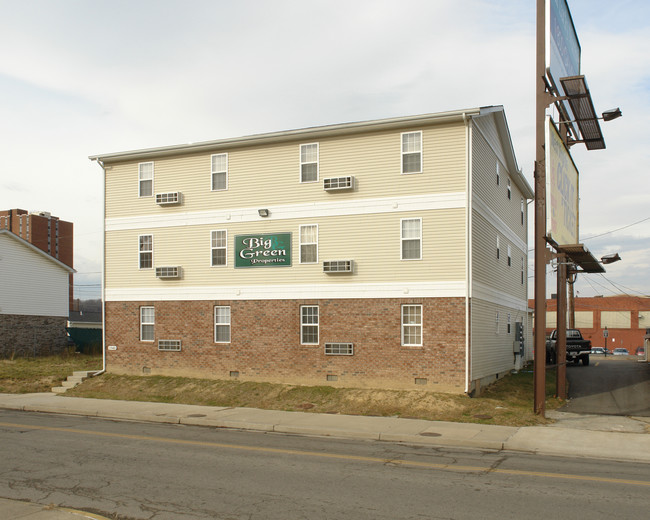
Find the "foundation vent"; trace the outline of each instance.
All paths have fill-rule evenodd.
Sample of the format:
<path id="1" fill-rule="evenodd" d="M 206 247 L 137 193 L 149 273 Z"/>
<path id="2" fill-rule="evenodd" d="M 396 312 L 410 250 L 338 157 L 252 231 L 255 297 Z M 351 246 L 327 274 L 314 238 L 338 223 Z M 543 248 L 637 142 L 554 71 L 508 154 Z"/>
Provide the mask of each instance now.
<path id="1" fill-rule="evenodd" d="M 350 356 L 354 354 L 354 349 L 352 343 L 325 343 L 325 355 L 345 355 Z"/>
<path id="2" fill-rule="evenodd" d="M 181 340 L 169 340 L 171 339 L 164 340 L 162 339 L 158 341 L 158 350 L 163 351 L 181 351 Z"/>

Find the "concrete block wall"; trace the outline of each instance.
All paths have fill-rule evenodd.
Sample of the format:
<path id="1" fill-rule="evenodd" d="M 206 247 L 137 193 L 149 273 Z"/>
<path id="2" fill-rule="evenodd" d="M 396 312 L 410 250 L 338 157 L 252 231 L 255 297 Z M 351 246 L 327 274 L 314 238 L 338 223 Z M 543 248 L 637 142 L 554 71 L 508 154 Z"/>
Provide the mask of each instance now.
<path id="1" fill-rule="evenodd" d="M 48 355 L 62 353 L 67 346 L 66 317 L 33 316 L 0 314 L 0 358 Z"/>
<path id="2" fill-rule="evenodd" d="M 461 298 L 432 298 L 428 299 L 377 299 L 212 301 L 106 302 L 106 324 L 107 368 L 109 372 L 131 374 L 161 374 L 226 379 L 233 377 L 249 380 L 298 384 L 433 390 L 463 393 L 465 383 L 465 300 Z M 423 345 L 419 347 L 401 346 L 401 304 L 423 304 Z M 300 305 L 319 305 L 319 345 L 302 345 L 300 341 Z M 218 305 L 229 305 L 231 309 L 231 342 L 226 344 L 214 342 L 214 308 Z M 140 341 L 140 306 L 153 306 L 155 310 L 154 342 Z M 324 346 L 328 342 L 354 343 L 354 356 L 325 355 Z M 158 339 L 181 339 L 181 352 L 158 351 Z"/>

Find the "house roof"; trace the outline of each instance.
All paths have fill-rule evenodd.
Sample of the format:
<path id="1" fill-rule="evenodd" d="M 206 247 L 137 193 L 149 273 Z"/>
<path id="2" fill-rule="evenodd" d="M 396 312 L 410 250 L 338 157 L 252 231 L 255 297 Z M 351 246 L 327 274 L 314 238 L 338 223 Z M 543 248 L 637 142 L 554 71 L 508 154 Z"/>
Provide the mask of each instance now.
<path id="1" fill-rule="evenodd" d="M 35 252 L 70 273 L 75 273 L 76 270 L 68 266 L 62 262 L 53 257 L 49 254 L 27 241 L 10 231 L 3 228 L 0 232 L 0 236 L 6 236 L 16 241 L 29 249 L 33 250 Z"/>

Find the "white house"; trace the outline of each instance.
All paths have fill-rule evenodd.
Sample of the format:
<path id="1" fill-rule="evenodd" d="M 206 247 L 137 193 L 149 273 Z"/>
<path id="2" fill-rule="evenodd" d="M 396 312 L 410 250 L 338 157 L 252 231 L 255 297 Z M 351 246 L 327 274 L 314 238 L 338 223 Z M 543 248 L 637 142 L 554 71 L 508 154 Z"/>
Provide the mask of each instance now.
<path id="1" fill-rule="evenodd" d="M 60 351 L 67 344 L 66 325 L 69 309 L 69 276 L 74 270 L 8 230 L 0 230 L 0 357 L 15 354 L 33 355 Z"/>

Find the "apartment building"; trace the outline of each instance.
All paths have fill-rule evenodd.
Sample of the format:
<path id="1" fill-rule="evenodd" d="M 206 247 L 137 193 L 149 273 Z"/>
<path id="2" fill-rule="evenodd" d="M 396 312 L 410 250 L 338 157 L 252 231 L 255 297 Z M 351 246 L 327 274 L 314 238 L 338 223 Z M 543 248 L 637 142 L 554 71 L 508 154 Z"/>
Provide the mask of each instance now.
<path id="1" fill-rule="evenodd" d="M 527 202 L 534 194 L 517 165 L 503 107 L 499 106 L 301 129 L 189 144 L 90 156 L 103 167 L 105 190 L 104 318 L 107 370 L 114 373 L 182 375 L 302 384 L 434 390 L 471 393 L 516 367 L 531 330 L 527 301 Z"/>

